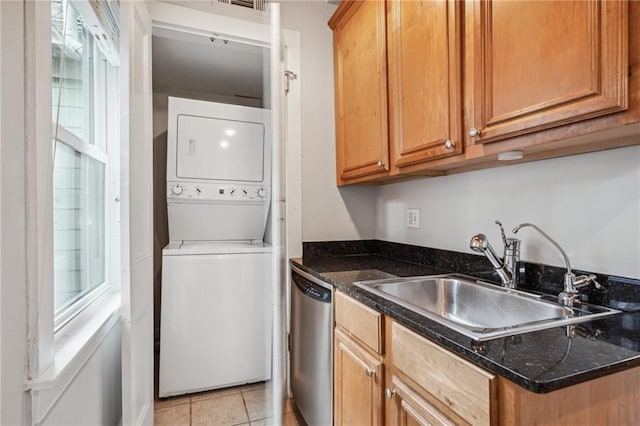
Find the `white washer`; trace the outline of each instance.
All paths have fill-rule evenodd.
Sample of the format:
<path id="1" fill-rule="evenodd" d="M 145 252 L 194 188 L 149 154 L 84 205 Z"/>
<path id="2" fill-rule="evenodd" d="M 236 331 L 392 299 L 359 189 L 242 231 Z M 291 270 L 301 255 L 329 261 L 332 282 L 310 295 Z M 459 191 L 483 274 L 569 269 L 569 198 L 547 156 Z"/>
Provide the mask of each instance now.
<path id="1" fill-rule="evenodd" d="M 271 377 L 271 284 L 264 278 L 271 275 L 271 248 L 264 244 L 245 244 L 234 242 L 186 242 L 182 243 L 172 243 L 163 250 L 163 268 L 160 371 L 159 396 L 164 397 L 267 380 Z"/>
<path id="2" fill-rule="evenodd" d="M 226 387 L 271 379 L 271 248 L 262 241 L 270 203 L 270 165 L 269 110 L 169 97 L 167 145 L 167 202 L 170 244 L 163 250 L 161 302 L 159 396 L 164 397 Z"/>

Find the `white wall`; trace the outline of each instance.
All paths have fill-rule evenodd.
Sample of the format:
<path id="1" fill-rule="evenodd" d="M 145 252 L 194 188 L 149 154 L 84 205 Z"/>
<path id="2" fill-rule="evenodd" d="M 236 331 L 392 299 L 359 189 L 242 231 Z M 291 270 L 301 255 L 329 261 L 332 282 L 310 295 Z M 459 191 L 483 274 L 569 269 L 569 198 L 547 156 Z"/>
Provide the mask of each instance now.
<path id="1" fill-rule="evenodd" d="M 573 156 L 435 178 L 421 179 L 381 187 L 377 203 L 377 226 L 376 235 L 378 239 L 471 253 L 468 246 L 471 236 L 477 233 L 485 233 L 498 253 L 502 254 L 502 245 L 494 219 L 500 219 L 508 231 L 521 222 L 532 222 L 541 227 L 564 248 L 574 268 L 635 278 L 640 278 L 640 146 L 636 146 L 588 154 Z M 529 261 L 560 266 L 564 264 L 559 252 L 529 227 L 518 232 L 517 237 L 523 240 L 522 258 Z M 407 229 L 405 225 L 406 208 L 421 208 L 422 229 Z"/>
<path id="2" fill-rule="evenodd" d="M 26 259 L 25 200 L 24 187 L 26 179 L 24 163 L 25 154 L 24 133 L 24 62 L 16 59 L 23 57 L 24 47 L 23 31 L 24 11 L 22 2 L 0 2 L 0 100 L 0 242 L 0 425 L 16 425 L 25 423 L 28 416 L 24 396 L 27 314 L 26 291 Z"/>
<path id="3" fill-rule="evenodd" d="M 302 166 L 302 241 L 366 239 L 375 237 L 375 204 L 377 188 L 360 186 L 341 188 L 336 188 L 334 104 L 333 75 L 333 45 L 332 32 L 327 24 L 336 7 L 322 1 L 289 1 L 281 3 L 281 27 L 299 31 L 301 42 L 301 68 L 298 82 L 301 92 Z"/>
<path id="4" fill-rule="evenodd" d="M 40 424 L 45 425 L 83 426 L 88 425 L 117 425 L 121 420 L 122 409 L 121 374 L 121 328 L 119 320 L 106 336 L 101 344 L 78 373 L 67 389 L 59 398 Z"/>

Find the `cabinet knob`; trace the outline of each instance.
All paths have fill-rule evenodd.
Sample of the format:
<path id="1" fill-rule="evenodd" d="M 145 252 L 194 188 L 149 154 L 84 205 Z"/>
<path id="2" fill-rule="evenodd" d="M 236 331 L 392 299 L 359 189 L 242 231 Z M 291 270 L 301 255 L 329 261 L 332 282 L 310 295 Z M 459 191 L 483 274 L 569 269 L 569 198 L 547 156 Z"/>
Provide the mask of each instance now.
<path id="1" fill-rule="evenodd" d="M 385 391 L 385 396 L 387 400 L 389 400 L 396 394 L 396 390 L 394 389 L 386 388 Z"/>
<path id="2" fill-rule="evenodd" d="M 384 167 L 385 163 L 382 161 L 380 160 L 377 162 L 377 166 L 380 168 Z"/>
<path id="3" fill-rule="evenodd" d="M 445 148 L 447 149 L 451 149 L 455 147 L 455 143 L 454 142 L 450 140 L 446 140 L 444 143 Z"/>
<path id="4" fill-rule="evenodd" d="M 472 137 L 476 137 L 480 135 L 480 131 L 479 130 L 475 128 L 471 128 L 469 131 L 469 136 Z"/>
<path id="5" fill-rule="evenodd" d="M 366 368 L 366 374 L 369 378 L 370 377 L 374 376 L 376 372 L 375 371 L 375 370 L 370 368 Z"/>

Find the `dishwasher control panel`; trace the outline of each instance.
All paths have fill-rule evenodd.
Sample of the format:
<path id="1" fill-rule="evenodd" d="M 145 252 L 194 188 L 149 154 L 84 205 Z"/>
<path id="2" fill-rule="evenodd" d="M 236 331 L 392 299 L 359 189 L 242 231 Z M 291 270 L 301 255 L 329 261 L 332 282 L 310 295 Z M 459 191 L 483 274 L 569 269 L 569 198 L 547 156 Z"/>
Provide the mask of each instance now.
<path id="1" fill-rule="evenodd" d="M 330 290 L 312 282 L 293 272 L 292 278 L 297 288 L 306 295 L 316 300 L 321 301 L 327 303 L 331 303 L 331 290 Z"/>

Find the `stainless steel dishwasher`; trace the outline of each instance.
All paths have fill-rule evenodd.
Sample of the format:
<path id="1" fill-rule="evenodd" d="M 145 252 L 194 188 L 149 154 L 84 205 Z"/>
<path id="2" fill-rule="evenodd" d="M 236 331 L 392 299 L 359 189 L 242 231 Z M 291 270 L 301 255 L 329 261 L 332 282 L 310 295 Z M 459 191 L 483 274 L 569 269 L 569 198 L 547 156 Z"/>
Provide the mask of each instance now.
<path id="1" fill-rule="evenodd" d="M 332 384 L 333 372 L 333 290 L 331 286 L 292 265 L 291 302 L 290 380 L 293 397 L 300 412 L 309 426 L 324 426 L 333 424 L 333 388 Z"/>

